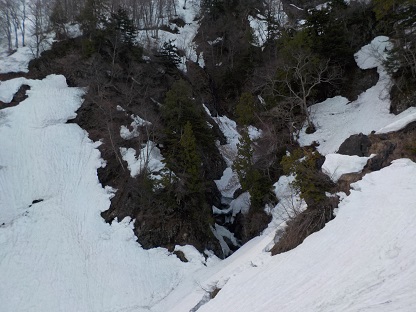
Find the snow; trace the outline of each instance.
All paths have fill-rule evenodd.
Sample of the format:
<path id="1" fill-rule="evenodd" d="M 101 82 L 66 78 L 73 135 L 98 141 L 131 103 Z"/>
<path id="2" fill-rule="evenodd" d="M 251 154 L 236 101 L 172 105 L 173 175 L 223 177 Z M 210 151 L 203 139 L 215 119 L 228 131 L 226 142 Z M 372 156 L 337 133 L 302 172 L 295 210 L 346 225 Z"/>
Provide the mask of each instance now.
<path id="1" fill-rule="evenodd" d="M 203 68 L 204 64 L 203 55 L 196 52 L 197 46 L 193 41 L 199 28 L 197 17 L 199 16 L 199 11 L 200 7 L 199 0 L 190 1 L 182 0 L 178 0 L 176 6 L 177 14 L 179 18 L 183 19 L 185 22 L 185 27 L 178 27 L 179 33 L 177 34 L 168 31 L 158 30 L 157 38 L 150 36 L 148 31 L 139 31 L 138 40 L 141 44 L 146 44 L 153 47 L 161 48 L 165 42 L 173 41 L 173 43 L 178 49 L 183 51 L 185 55 L 181 58 L 181 62 L 178 66 L 182 71 L 186 72 L 186 61 L 190 60 L 197 63 Z M 171 29 L 177 26 L 166 22 Z"/>
<path id="2" fill-rule="evenodd" d="M 353 156 L 337 154 L 329 154 L 325 156 L 325 161 L 322 167 L 322 171 L 330 177 L 333 182 L 337 182 L 340 177 L 344 174 L 349 173 L 360 173 L 366 164 L 368 160 L 375 156 L 373 153 L 370 157 L 365 157 Z"/>
<path id="3" fill-rule="evenodd" d="M 250 206 L 250 195 L 248 192 L 244 192 L 235 199 L 231 201 L 230 206 L 230 207 L 232 211 L 232 217 L 234 217 L 240 212 L 244 214 L 248 213 Z"/>
<path id="4" fill-rule="evenodd" d="M 251 43 L 254 45 L 260 47 L 264 46 L 265 43 L 267 39 L 268 29 L 268 24 L 264 17 L 262 16 L 258 16 L 254 17 L 250 15 L 249 14 L 248 18 L 251 29 L 252 28 L 254 35 L 256 41 Z"/>
<path id="5" fill-rule="evenodd" d="M 219 191 L 221 192 L 222 196 L 229 198 L 233 198 L 233 195 L 235 191 L 239 188 L 240 188 L 240 184 L 238 178 L 238 176 L 232 171 L 231 167 L 227 167 L 224 171 L 222 176 L 220 180 L 216 180 L 214 181 L 216 184 Z"/>
<path id="6" fill-rule="evenodd" d="M 376 67 L 379 74 L 379 80 L 376 85 L 370 88 L 361 94 L 356 101 L 350 102 L 345 98 L 340 96 L 331 98 L 310 107 L 310 112 L 311 118 L 317 129 L 313 134 L 306 134 L 306 127 L 301 132 L 299 138 L 299 143 L 303 146 L 310 145 L 315 141 L 320 144 L 317 148 L 320 153 L 324 155 L 336 152 L 341 144 L 351 135 L 360 133 L 369 134 L 373 131 L 378 131 L 383 132 L 394 131 L 402 128 L 410 122 L 415 120 L 416 108 L 410 108 L 398 115 L 390 114 L 390 103 L 389 92 L 391 83 L 390 78 L 382 66 L 382 61 L 386 56 L 386 51 L 390 46 L 387 36 L 379 36 L 355 54 L 356 63 L 360 68 L 365 69 Z"/>
<path id="7" fill-rule="evenodd" d="M 403 113 L 398 115 L 395 119 L 398 119 L 390 124 L 376 131 L 376 134 L 387 133 L 401 130 L 407 126 L 409 124 L 415 121 L 416 121 L 416 108 L 412 107 L 407 110 L 407 111 Z"/>
<path id="8" fill-rule="evenodd" d="M 17 49 L 18 50 L 9 56 L 6 52 L 0 53 L 0 73 L 17 72 L 28 72 L 28 67 L 29 61 L 33 59 L 34 56 L 30 48 L 27 46 L 25 47 L 21 47 Z"/>
<path id="9" fill-rule="evenodd" d="M 368 174 L 352 185 L 350 196 L 343 194 L 335 218 L 320 231 L 311 235 L 299 246 L 291 251 L 271 257 L 268 252 L 289 218 L 307 207 L 291 186 L 294 177 L 283 176 L 273 186 L 280 203 L 267 209 L 274 219 L 264 232 L 244 245 L 225 260 L 220 260 L 206 250 L 207 259 L 192 246 L 175 246 L 175 251 L 182 251 L 190 262 L 184 263 L 164 248 L 145 250 L 137 243 L 131 219 L 115 220 L 110 224 L 105 223 L 99 214 L 109 208 L 110 200 L 116 190 L 101 186 L 97 177 L 97 169 L 105 165 L 97 148 L 101 143 L 89 141 L 87 133 L 75 124 L 66 122 L 76 116 L 76 110 L 80 107 L 85 90 L 68 87 L 65 78 L 59 75 L 51 75 L 40 81 L 21 78 L 0 82 L 0 100 L 9 103 L 21 85 L 29 85 L 28 98 L 16 106 L 0 110 L 0 297 L 1 311 L 93 311 L 118 311 L 187 312 L 228 311 L 251 312 L 344 311 L 411 312 L 416 310 L 416 227 L 416 164 L 408 159 L 395 160 L 390 166 Z M 343 172 L 360 172 L 369 158 L 333 154 L 348 135 L 376 131 L 382 133 L 401 129 L 414 120 L 415 110 L 410 109 L 397 116 L 389 114 L 389 100 L 386 96 L 390 81 L 379 61 L 387 44 L 386 37 L 379 37 L 357 53 L 356 61 L 361 67 L 377 66 L 380 77 L 379 82 L 351 103 L 339 96 L 311 107 L 312 117 L 318 129 L 314 134 L 301 133 L 299 140 L 304 146 L 314 141 L 320 142 L 319 151 L 327 156 L 323 168 L 335 181 Z M 222 178 L 216 182 L 223 194 L 231 197 L 237 185 L 230 167 L 235 156 L 239 136 L 235 122 L 225 117 L 212 117 L 226 137 L 228 143 L 219 147 L 228 165 Z M 160 170 L 163 164 L 160 152 L 150 140 L 138 153 L 133 149 L 121 149 L 133 177 L 142 169 L 146 158 L 153 171 Z M 249 193 L 243 193 L 229 204 L 233 216 L 249 208 Z M 227 229 L 215 223 L 213 233 L 225 243 L 224 237 L 238 243 Z M 261 132 L 253 128 L 249 131 L 252 138 L 260 136 Z M 221 288 L 215 299 L 210 299 L 209 292 Z"/>
<path id="10" fill-rule="evenodd" d="M 120 129 L 120 135 L 123 139 L 128 140 L 140 136 L 140 132 L 139 128 L 142 127 L 149 126 L 152 124 L 151 123 L 145 120 L 140 117 L 133 114 L 132 113 L 131 118 L 133 121 L 130 126 L 132 127 L 132 131 L 131 131 L 125 126 L 121 126 Z M 124 110 L 121 106 L 117 106 L 117 110 L 121 111 L 125 111 Z"/>
<path id="11" fill-rule="evenodd" d="M 232 252 L 229 247 L 227 243 L 225 242 L 224 238 L 228 238 L 235 246 L 239 245 L 233 233 L 232 234 L 229 230 L 222 226 L 217 224 L 214 224 L 214 225 L 211 229 L 214 235 L 218 240 L 221 246 L 224 256 L 228 256 L 233 253 Z"/>
<path id="12" fill-rule="evenodd" d="M 18 34 L 18 39 L 19 47 L 14 50 L 12 54 L 9 54 L 7 47 L 7 42 L 6 38 L 0 35 L 0 73 L 21 72 L 28 73 L 28 65 L 31 60 L 35 59 L 36 53 L 36 41 L 34 36 L 31 36 L 29 32 L 26 32 L 25 41 L 26 46 L 21 46 L 21 33 L 19 29 Z M 53 42 L 53 37 L 52 33 L 46 33 L 44 40 L 40 43 L 39 50 L 40 48 L 40 53 L 50 48 Z M 26 29 L 30 29 L 32 27 L 29 17 L 26 21 Z M 14 36 L 13 41 L 14 43 Z"/>
<path id="13" fill-rule="evenodd" d="M 0 83 L 0 101 L 4 102 L 5 103 L 10 103 L 12 100 L 15 94 L 19 89 L 21 87 L 25 80 L 24 78 L 18 78 L 10 80 L 1 82 Z"/>
<path id="14" fill-rule="evenodd" d="M 217 146 L 226 163 L 227 167 L 224 171 L 222 177 L 218 180 L 214 181 L 222 195 L 225 197 L 232 198 L 235 191 L 240 188 L 240 185 L 237 174 L 231 168 L 234 160 L 237 154 L 237 145 L 239 142 L 241 136 L 238 131 L 236 122 L 225 116 L 211 116 L 209 109 L 204 104 L 203 106 L 206 112 L 214 121 L 216 123 L 226 139 L 227 143 L 222 145 L 218 143 Z M 262 136 L 262 131 L 252 125 L 248 126 L 248 131 L 250 139 L 254 141 Z"/>
<path id="15" fill-rule="evenodd" d="M 322 311 L 414 311 L 416 307 L 415 297 L 416 293 L 416 247 L 413 242 L 416 237 L 416 230 L 413 225 L 416 220 L 416 211 L 413 206 L 416 201 L 416 164 L 407 159 L 401 159 L 393 162 L 391 166 L 367 175 L 360 181 L 355 183 L 350 195 L 341 202 L 337 217 L 322 230 L 308 237 L 302 245 L 289 252 L 257 261 L 250 267 L 240 268 L 240 272 L 229 277 L 216 297 L 202 306 L 198 311 L 251 311 Z M 231 257 L 238 259 L 243 256 L 238 251 Z M 170 311 L 187 311 L 184 309 L 176 309 Z"/>
<path id="16" fill-rule="evenodd" d="M 1 311 L 147 311 L 173 291 L 181 281 L 203 266 L 200 262 L 183 263 L 164 249 L 145 250 L 140 247 L 132 230 L 133 222 L 129 218 L 107 225 L 99 214 L 109 207 L 112 194 L 102 187 L 97 178 L 97 169 L 104 164 L 97 149 L 99 144 L 89 140 L 86 132 L 75 124 L 65 122 L 75 116 L 75 112 L 81 104 L 84 90 L 77 88 L 69 88 L 63 76 L 51 75 L 40 81 L 21 79 L 9 82 L 10 85 L 23 83 L 29 85 L 28 98 L 17 106 L 1 110 L 0 131 L 0 297 Z M 1 96 L 11 98 L 1 90 Z M 163 307 L 156 311 L 166 311 L 167 307 Z"/>
<path id="17" fill-rule="evenodd" d="M 279 201 L 277 205 L 270 210 L 271 216 L 272 214 L 272 219 L 266 232 L 269 232 L 273 230 L 276 230 L 283 226 L 286 226 L 285 222 L 296 216 L 307 208 L 307 206 L 304 200 L 300 198 L 300 194 L 295 189 L 292 185 L 294 181 L 294 176 L 281 176 L 277 182 L 273 186 L 276 197 Z"/>
<path id="18" fill-rule="evenodd" d="M 159 149 L 154 142 L 148 141 L 140 150 L 140 154 L 136 156 L 136 150 L 132 148 L 120 148 L 120 152 L 123 160 L 125 160 L 128 164 L 128 168 L 130 171 L 131 177 L 135 177 L 139 174 L 146 168 L 152 174 L 157 176 L 159 171 L 163 169 L 165 166 L 163 162 L 164 159 Z"/>

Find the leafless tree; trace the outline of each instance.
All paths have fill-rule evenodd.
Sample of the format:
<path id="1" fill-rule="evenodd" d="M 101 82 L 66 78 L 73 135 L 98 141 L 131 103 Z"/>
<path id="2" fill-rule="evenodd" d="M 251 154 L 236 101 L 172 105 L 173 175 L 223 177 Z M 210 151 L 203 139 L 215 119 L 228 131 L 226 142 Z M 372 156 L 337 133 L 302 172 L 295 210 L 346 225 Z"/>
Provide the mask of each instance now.
<path id="1" fill-rule="evenodd" d="M 45 6 L 42 0 L 36 0 L 29 4 L 29 9 L 31 17 L 27 18 L 32 22 L 31 33 L 32 37 L 34 37 L 34 44 L 31 46 L 32 52 L 38 58 L 42 50 L 42 46 L 46 38 L 45 34 L 47 25 L 47 17 L 45 13 Z"/>
<path id="2" fill-rule="evenodd" d="M 11 52 L 12 50 L 12 25 L 13 25 L 12 21 L 11 10 L 10 5 L 11 7 L 11 1 L 6 0 L 2 0 L 0 3 L 0 26 L 1 28 L 4 32 L 6 36 L 8 44 L 8 51 Z"/>

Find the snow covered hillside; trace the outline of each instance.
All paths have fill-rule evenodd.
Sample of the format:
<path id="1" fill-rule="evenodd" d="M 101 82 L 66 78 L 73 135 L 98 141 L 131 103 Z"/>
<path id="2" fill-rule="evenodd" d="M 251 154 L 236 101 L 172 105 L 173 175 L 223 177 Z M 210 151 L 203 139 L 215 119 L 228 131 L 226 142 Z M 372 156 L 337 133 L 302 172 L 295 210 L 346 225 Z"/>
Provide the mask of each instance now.
<path id="1" fill-rule="evenodd" d="M 111 193 L 102 188 L 97 179 L 97 168 L 104 165 L 96 148 L 100 144 L 89 141 L 86 132 L 74 124 L 66 124 L 67 120 L 73 118 L 76 110 L 82 103 L 83 90 L 68 87 L 63 76 L 48 76 L 43 81 L 20 79 L 15 79 L 0 83 L 0 95 L 3 100 L 10 99 L 21 84 L 29 84 L 28 98 L 17 106 L 0 110 L 0 293 L 1 311 L 148 311 L 150 307 L 164 298 L 184 279 L 190 277 L 195 269 L 203 266 L 202 260 L 184 264 L 163 249 L 144 250 L 137 244 L 128 219 L 108 226 L 101 217 L 100 212 L 108 209 Z"/>
<path id="2" fill-rule="evenodd" d="M 0 82 L 0 102 L 9 103 L 22 86 L 28 85 L 27 98 L 13 107 L 0 108 L 0 311 L 65 312 L 151 312 L 225 311 L 252 312 L 343 311 L 416 312 L 416 164 L 409 159 L 403 158 L 380 170 L 366 174 L 360 181 L 354 183 L 350 194 L 339 193 L 341 200 L 334 219 L 320 231 L 311 235 L 298 248 L 272 257 L 269 253 L 278 235 L 286 226 L 286 202 L 305 210 L 305 204 L 290 186 L 293 177 L 282 176 L 274 185 L 279 204 L 266 208 L 274 219 L 261 235 L 248 242 L 226 259 L 220 260 L 209 251 L 203 256 L 193 246 L 176 246 L 175 251 L 184 255 L 189 262 L 181 262 L 175 254 L 163 248 L 142 249 L 133 232 L 133 221 L 129 218 L 106 223 L 100 214 L 109 208 L 111 198 L 117 190 L 101 185 L 97 176 L 97 169 L 107 165 L 97 150 L 101 143 L 91 141 L 86 131 L 71 121 L 80 107 L 87 90 L 68 86 L 66 79 L 63 75 L 50 75 L 41 80 L 18 78 Z M 336 182 L 343 173 L 360 172 L 371 157 L 348 156 L 336 154 L 341 143 L 353 133 L 385 133 L 398 130 L 416 120 L 416 111 L 413 107 L 396 116 L 389 113 L 390 102 L 387 91 L 391 81 L 381 62 L 389 45 L 388 37 L 378 37 L 355 54 L 357 63 L 362 68 L 377 68 L 380 80 L 351 103 L 340 96 L 311 106 L 311 117 L 317 128 L 314 134 L 299 133 L 300 145 L 318 144 L 317 150 L 327 157 L 322 170 Z M 221 180 L 215 181 L 223 196 L 231 198 L 238 187 L 238 179 L 231 169 L 239 136 L 236 123 L 228 117 L 212 117 L 228 142 L 219 148 L 228 165 Z M 0 71 L 25 71 L 28 55 L 15 59 L 5 55 Z M 129 163 L 132 178 L 142 169 L 134 150 L 124 148 L 123 159 Z M 152 164 L 158 169 L 163 166 L 161 154 L 150 141 L 137 154 L 152 150 Z M 183 32 L 191 42 L 197 27 L 196 23 L 187 26 Z M 215 227 L 219 239 L 234 237 L 225 228 Z M 131 132 L 125 127 L 120 129 L 120 136 L 129 140 L 137 129 Z M 229 209 L 236 212 L 246 208 L 237 199 Z M 193 47 L 186 58 L 200 60 Z M 262 136 L 258 129 L 251 128 L 250 135 L 254 138 Z"/>
<path id="3" fill-rule="evenodd" d="M 229 277 L 216 297 L 197 311 L 363 311 L 416 311 L 416 249 L 414 242 L 416 235 L 414 224 L 416 220 L 416 164 L 406 159 L 396 160 L 390 167 L 365 176 L 363 180 L 355 184 L 350 195 L 342 201 L 335 219 L 328 224 L 323 230 L 310 236 L 304 243 L 294 250 L 274 257 L 263 258 L 264 263 L 253 262 L 252 266 Z M 186 309 L 173 311 L 188 311 Z"/>

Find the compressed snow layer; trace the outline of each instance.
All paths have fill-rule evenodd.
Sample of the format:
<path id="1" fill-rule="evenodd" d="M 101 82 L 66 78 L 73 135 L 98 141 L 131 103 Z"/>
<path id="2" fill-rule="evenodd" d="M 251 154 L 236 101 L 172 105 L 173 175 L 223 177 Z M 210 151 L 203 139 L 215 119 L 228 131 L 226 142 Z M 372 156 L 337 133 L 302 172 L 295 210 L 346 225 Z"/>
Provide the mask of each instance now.
<path id="1" fill-rule="evenodd" d="M 15 107 L 0 110 L 0 293 L 1 311 L 7 312 L 22 311 L 75 311 L 79 312 L 126 311 L 148 311 L 170 293 L 183 280 L 203 265 L 197 261 L 183 263 L 164 249 L 143 250 L 137 242 L 132 230 L 133 222 L 128 219 L 108 225 L 99 214 L 109 208 L 111 194 L 102 187 L 97 178 L 97 169 L 104 164 L 96 147 L 100 145 L 89 140 L 86 132 L 75 124 L 65 124 L 68 119 L 73 118 L 82 101 L 83 89 L 69 88 L 63 76 L 51 75 L 42 80 L 18 80 L 31 87 L 27 99 Z M 152 311 L 168 311 L 166 305 Z M 5 96 L 0 90 L 0 97 Z"/>
<path id="2" fill-rule="evenodd" d="M 375 311 L 380 312 L 403 311 L 415 311 L 416 282 L 416 229 L 414 225 L 416 221 L 416 212 L 414 204 L 416 200 L 416 164 L 407 159 L 395 160 L 391 166 L 365 176 L 362 181 L 355 183 L 350 195 L 341 202 L 337 217 L 322 230 L 308 237 L 302 245 L 289 252 L 272 257 L 263 265 L 256 264 L 229 278 L 215 298 L 201 307 L 199 312 L 218 311 L 260 312 L 275 311 L 322 311 Z M 186 311 L 179 309 L 170 311 Z"/>
<path id="3" fill-rule="evenodd" d="M 369 157 L 365 157 L 353 156 L 337 154 L 330 154 L 326 155 L 324 164 L 322 166 L 322 171 L 330 177 L 332 181 L 337 182 L 340 177 L 344 174 L 349 173 L 357 173 L 361 172 L 364 167 L 367 163 L 368 159 L 369 159 L 376 155 L 372 155 Z"/>
<path id="4" fill-rule="evenodd" d="M 370 44 L 363 47 L 355 56 L 358 65 L 364 69 L 376 67 L 380 78 L 376 85 L 370 88 L 361 94 L 356 101 L 350 102 L 345 98 L 340 96 L 328 99 L 310 107 L 310 116 L 317 129 L 313 134 L 307 134 L 304 128 L 300 134 L 299 143 L 303 146 L 310 145 L 315 141 L 320 144 L 317 148 L 320 153 L 325 155 L 336 152 L 341 144 L 351 135 L 360 133 L 369 134 L 373 131 L 386 132 L 399 130 L 416 119 L 416 108 L 411 108 L 396 116 L 390 113 L 390 104 L 389 91 L 391 82 L 389 77 L 381 64 L 386 55 L 386 50 L 389 46 L 388 37 L 381 36 L 374 39 Z"/>
<path id="5" fill-rule="evenodd" d="M 412 107 L 407 110 L 401 114 L 398 115 L 392 123 L 376 131 L 377 134 L 386 133 L 397 131 L 398 131 L 404 128 L 409 124 L 415 121 L 416 121 L 416 108 Z"/>
<path id="6" fill-rule="evenodd" d="M 379 36 L 373 39 L 371 43 L 361 48 L 360 51 L 355 54 L 355 60 L 358 66 L 362 69 L 369 69 L 378 67 L 382 67 L 382 63 L 386 60 L 387 55 L 386 52 L 392 48 L 392 43 L 390 42 L 388 37 L 384 36 Z"/>

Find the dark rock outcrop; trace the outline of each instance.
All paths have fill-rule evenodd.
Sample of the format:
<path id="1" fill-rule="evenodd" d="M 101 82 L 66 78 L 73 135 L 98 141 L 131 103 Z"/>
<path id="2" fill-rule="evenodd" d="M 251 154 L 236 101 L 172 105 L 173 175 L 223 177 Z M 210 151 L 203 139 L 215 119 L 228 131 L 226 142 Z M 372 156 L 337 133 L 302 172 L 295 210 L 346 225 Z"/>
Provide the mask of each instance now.
<path id="1" fill-rule="evenodd" d="M 339 148 L 338 153 L 340 154 L 353 156 L 354 155 L 362 157 L 364 156 L 368 156 L 368 152 L 370 147 L 371 147 L 371 141 L 368 136 L 361 133 L 359 134 L 350 136 L 350 137 L 343 142 Z"/>

